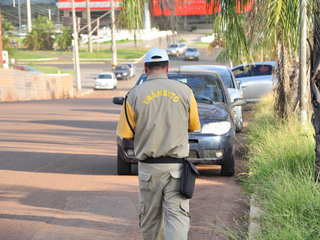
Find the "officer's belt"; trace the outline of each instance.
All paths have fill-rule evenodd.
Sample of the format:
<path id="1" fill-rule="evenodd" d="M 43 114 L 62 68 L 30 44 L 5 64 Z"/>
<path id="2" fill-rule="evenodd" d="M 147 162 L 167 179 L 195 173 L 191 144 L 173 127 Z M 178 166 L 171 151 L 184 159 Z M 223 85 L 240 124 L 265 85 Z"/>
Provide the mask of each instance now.
<path id="1" fill-rule="evenodd" d="M 165 156 L 167 157 L 163 157 L 155 158 L 149 157 L 144 160 L 139 160 L 139 162 L 144 163 L 156 163 L 154 164 L 159 163 L 183 163 L 184 159 L 182 158 L 176 158 Z"/>

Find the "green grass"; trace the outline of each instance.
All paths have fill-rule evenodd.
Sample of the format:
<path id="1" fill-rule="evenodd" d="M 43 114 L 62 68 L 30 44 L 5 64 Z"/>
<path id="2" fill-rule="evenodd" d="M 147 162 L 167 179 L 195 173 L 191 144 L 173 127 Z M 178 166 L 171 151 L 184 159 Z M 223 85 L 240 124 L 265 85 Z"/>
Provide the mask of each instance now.
<path id="1" fill-rule="evenodd" d="M 142 49 L 117 49 L 117 58 L 120 59 L 130 59 L 141 58 L 147 51 L 148 50 Z M 98 54 L 96 49 L 93 49 L 93 53 L 88 53 L 86 49 L 81 49 L 79 53 L 79 57 L 82 58 L 89 58 L 102 59 L 107 58 L 111 59 L 112 57 L 112 51 L 109 49 L 101 49 Z M 66 52 L 68 53 L 63 53 L 70 56 L 72 56 L 72 53 L 70 52 Z"/>
<path id="2" fill-rule="evenodd" d="M 22 59 L 27 59 L 31 61 L 34 59 L 38 59 L 53 58 L 53 56 L 49 56 L 45 54 L 64 55 L 73 56 L 73 52 L 61 51 L 39 51 L 35 52 L 22 50 L 18 50 L 13 54 L 10 55 L 10 58 L 16 58 L 17 60 Z M 109 49 L 101 49 L 98 54 L 96 49 L 93 49 L 93 53 L 89 53 L 88 54 L 87 49 L 81 49 L 79 53 L 79 57 L 81 58 L 90 60 L 90 58 L 93 59 L 112 59 L 112 51 Z M 147 51 L 147 49 L 117 49 L 117 58 L 120 59 L 134 59 L 141 58 Z M 71 62 L 71 57 L 70 60 Z M 57 60 L 52 60 L 55 61 Z M 91 60 L 94 61 L 96 60 Z"/>
<path id="3" fill-rule="evenodd" d="M 314 129 L 310 122 L 305 130 L 298 120 L 298 116 L 294 115 L 285 121 L 276 121 L 274 118 L 272 96 L 257 104 L 253 114 L 254 121 L 250 124 L 247 136 L 249 155 L 249 159 L 246 165 L 249 170 L 249 174 L 244 180 L 243 186 L 246 192 L 255 194 L 258 207 L 262 210 L 262 214 L 258 221 L 261 224 L 260 231 L 253 239 L 293 240 L 294 239 L 319 239 L 320 233 L 320 193 L 319 185 L 315 183 L 314 179 L 315 163 L 315 153 L 314 155 L 315 142 L 313 137 Z"/>
<path id="4" fill-rule="evenodd" d="M 61 75 L 62 74 L 68 73 L 71 74 L 75 74 L 75 72 L 73 72 L 65 71 L 59 68 L 50 66 L 34 66 L 35 69 L 41 72 L 48 74 L 58 74 L 60 70 Z"/>
<path id="5" fill-rule="evenodd" d="M 18 60 L 21 59 L 36 59 L 53 58 L 50 56 L 48 56 L 44 54 L 40 54 L 33 52 L 19 51 L 17 51 L 11 55 L 10 58 L 14 58 Z"/>

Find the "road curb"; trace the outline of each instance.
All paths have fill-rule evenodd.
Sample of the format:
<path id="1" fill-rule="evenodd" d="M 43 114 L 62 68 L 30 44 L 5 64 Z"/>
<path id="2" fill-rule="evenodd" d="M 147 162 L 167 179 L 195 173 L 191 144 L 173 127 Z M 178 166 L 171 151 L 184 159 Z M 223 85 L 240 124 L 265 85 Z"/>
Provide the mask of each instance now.
<path id="1" fill-rule="evenodd" d="M 80 98 L 88 94 L 89 94 L 95 90 L 93 89 L 91 89 L 85 92 L 79 93 L 75 93 L 73 98 Z"/>
<path id="2" fill-rule="evenodd" d="M 145 53 L 141 58 L 135 60 L 137 61 L 133 62 L 135 64 L 141 61 L 146 55 Z"/>
<path id="3" fill-rule="evenodd" d="M 254 195 L 251 196 L 250 205 L 250 212 L 249 229 L 249 240 L 255 240 L 256 238 L 255 239 L 256 234 L 260 231 L 260 225 L 258 221 L 261 215 L 261 210 L 260 208 L 256 206 L 255 201 L 256 196 Z"/>

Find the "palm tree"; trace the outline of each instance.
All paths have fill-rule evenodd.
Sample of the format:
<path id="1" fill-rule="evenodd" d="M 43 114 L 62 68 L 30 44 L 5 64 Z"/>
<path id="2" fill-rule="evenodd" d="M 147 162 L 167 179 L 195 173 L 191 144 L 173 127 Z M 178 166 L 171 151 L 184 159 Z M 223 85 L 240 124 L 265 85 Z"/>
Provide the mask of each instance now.
<path id="1" fill-rule="evenodd" d="M 63 26 L 62 29 L 62 33 L 57 35 L 56 38 L 56 44 L 63 50 L 67 50 L 69 45 L 70 47 L 72 44 L 72 38 L 73 40 L 72 34 L 72 30 L 70 26 Z"/>
<path id="2" fill-rule="evenodd" d="M 10 40 L 13 36 L 12 31 L 15 29 L 12 23 L 4 19 L 2 22 L 2 41 L 3 49 L 8 51 L 9 55 L 10 54 L 14 51 L 12 50 L 14 49 L 10 48 Z"/>
<path id="3" fill-rule="evenodd" d="M 54 22 L 50 20 L 46 17 L 41 16 L 37 16 L 39 17 L 33 21 L 32 29 L 28 34 L 24 40 L 23 43 L 27 48 L 27 49 L 36 51 L 37 50 L 52 50 L 53 48 L 54 41 L 53 34 L 54 26 Z"/>
<path id="4" fill-rule="evenodd" d="M 320 113 L 319 109 L 320 103 L 320 71 L 319 73 L 320 65 L 320 50 L 319 52 L 320 46 L 320 11 L 319 13 L 320 5 L 320 0 L 314 0 L 315 7 L 314 14 L 314 33 L 313 40 L 314 40 L 312 56 L 311 71 L 310 70 L 311 79 L 310 83 L 311 87 L 311 99 L 313 110 L 313 114 L 311 120 L 315 130 L 315 143 L 316 161 L 315 163 L 316 167 L 315 178 L 320 182 L 319 176 L 320 170 Z"/>
<path id="5" fill-rule="evenodd" d="M 277 63 L 277 68 L 276 76 L 278 83 L 275 92 L 276 103 L 275 108 L 276 117 L 284 118 L 292 113 L 298 103 L 298 76 L 296 72 L 290 70 L 296 63 L 298 57 L 299 45 L 299 36 L 300 0 L 254 0 L 244 0 L 240 1 L 232 0 L 211 0 L 211 7 L 220 6 L 220 13 L 213 13 L 217 21 L 214 21 L 216 34 L 221 36 L 225 44 L 225 48 L 218 57 L 218 60 L 231 60 L 236 63 L 244 63 L 257 61 L 256 55 L 262 50 L 269 49 L 269 53 Z M 310 23 L 312 23 L 312 1 L 309 1 L 307 13 L 309 17 Z M 245 10 L 249 5 L 253 5 L 251 11 L 247 12 Z M 241 12 L 241 14 L 237 14 L 237 10 Z"/>

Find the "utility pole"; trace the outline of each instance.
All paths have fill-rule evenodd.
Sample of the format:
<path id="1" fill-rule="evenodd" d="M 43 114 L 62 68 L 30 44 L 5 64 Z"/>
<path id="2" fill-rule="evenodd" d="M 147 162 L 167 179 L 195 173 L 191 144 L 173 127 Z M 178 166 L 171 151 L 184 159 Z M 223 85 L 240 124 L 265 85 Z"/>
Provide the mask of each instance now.
<path id="1" fill-rule="evenodd" d="M 117 65 L 117 59 L 116 44 L 115 27 L 115 22 L 114 5 L 114 0 L 111 0 L 111 13 L 112 29 L 111 27 L 112 31 L 111 33 L 112 35 L 112 43 L 111 47 L 112 51 L 112 62 L 113 66 Z"/>
<path id="2" fill-rule="evenodd" d="M 21 15 L 20 4 L 20 0 L 18 0 L 18 8 L 19 22 L 19 33 L 21 33 Z"/>
<path id="3" fill-rule="evenodd" d="M 2 19 L 1 12 L 1 2 L 0 4 L 0 67 L 4 66 L 3 65 L 2 53 L 3 49 L 2 44 L 2 24 L 1 17 Z"/>
<path id="4" fill-rule="evenodd" d="M 306 33 L 307 29 L 306 22 L 306 0 L 300 0 L 300 39 L 299 60 L 299 90 L 300 110 L 299 115 L 299 119 L 302 123 L 303 127 L 307 125 L 307 103 L 306 92 L 307 94 L 306 85 L 306 67 L 307 69 L 306 62 Z"/>
<path id="5" fill-rule="evenodd" d="M 146 30 L 150 30 L 151 28 L 149 12 L 149 5 L 147 1 L 146 0 L 145 6 L 145 10 L 144 15 L 145 13 L 144 29 Z"/>
<path id="6" fill-rule="evenodd" d="M 28 28 L 28 32 L 31 32 L 32 27 L 31 16 L 31 6 L 30 1 L 32 0 L 27 0 L 27 14 L 28 22 L 27 20 L 28 25 L 27 23 Z"/>
<path id="7" fill-rule="evenodd" d="M 48 9 L 49 20 L 51 20 L 51 9 Z"/>
<path id="8" fill-rule="evenodd" d="M 100 21 L 101 20 L 97 19 L 97 53 L 99 53 L 99 33 Z"/>
<path id="9" fill-rule="evenodd" d="M 72 13 L 73 23 L 73 27 L 74 47 L 74 58 L 76 75 L 77 91 L 77 92 L 81 92 L 81 86 L 80 69 L 79 59 L 78 44 L 78 36 L 76 20 L 76 16 L 75 9 L 74 0 L 72 0 Z"/>
<path id="10" fill-rule="evenodd" d="M 90 1 L 88 0 L 86 0 L 86 4 L 87 16 L 88 32 L 88 51 L 89 53 L 93 53 L 92 40 L 92 35 L 90 34 L 91 32 L 91 16 L 90 5 Z"/>

